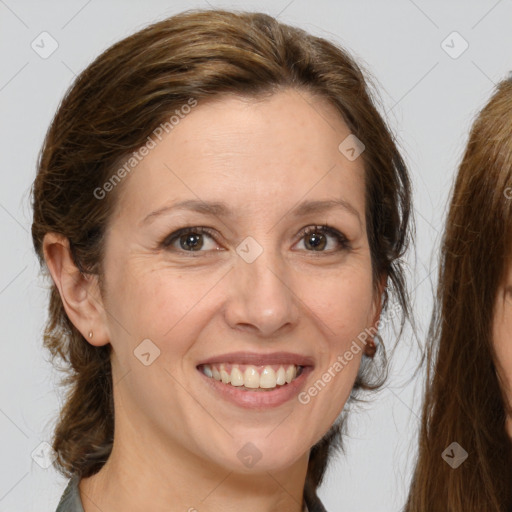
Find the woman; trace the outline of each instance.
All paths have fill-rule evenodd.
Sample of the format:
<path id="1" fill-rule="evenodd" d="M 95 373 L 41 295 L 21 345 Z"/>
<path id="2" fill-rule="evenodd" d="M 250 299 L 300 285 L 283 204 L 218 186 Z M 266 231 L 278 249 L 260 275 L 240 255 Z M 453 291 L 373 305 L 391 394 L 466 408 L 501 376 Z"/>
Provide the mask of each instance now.
<path id="1" fill-rule="evenodd" d="M 408 174 L 390 133 L 375 107 L 360 69 L 346 53 L 332 44 L 262 14 L 192 10 L 154 24 L 108 49 L 80 75 L 62 102 L 46 137 L 33 190 L 33 243 L 42 264 L 47 266 L 53 282 L 44 344 L 70 367 L 69 392 L 52 440 L 58 467 L 70 479 L 58 511 L 173 510 L 325 510 L 316 494 L 333 449 L 339 445 L 340 415 L 353 390 L 373 388 L 371 357 L 382 352 L 376 339 L 380 315 L 391 295 L 409 312 L 400 260 L 409 239 L 410 188 Z"/>
<path id="2" fill-rule="evenodd" d="M 512 511 L 512 356 L 510 334 L 512 330 L 512 268 L 511 264 L 512 214 L 512 80 L 502 82 L 473 125 L 466 150 L 457 175 L 443 239 L 437 301 L 431 326 L 430 364 L 420 439 L 419 457 L 406 510 L 410 512 L 447 511 Z"/>

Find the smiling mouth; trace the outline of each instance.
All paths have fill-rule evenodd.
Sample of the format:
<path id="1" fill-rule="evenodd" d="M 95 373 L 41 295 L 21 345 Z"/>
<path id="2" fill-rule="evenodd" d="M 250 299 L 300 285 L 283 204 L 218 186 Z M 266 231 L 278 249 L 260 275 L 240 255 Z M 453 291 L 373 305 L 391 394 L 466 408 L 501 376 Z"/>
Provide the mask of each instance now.
<path id="1" fill-rule="evenodd" d="M 229 386 L 248 391 L 271 391 L 287 385 L 297 378 L 302 374 L 304 367 L 299 365 L 291 364 L 284 364 L 259 366 L 243 364 L 219 363 L 221 364 L 201 364 L 196 368 L 206 376 Z"/>

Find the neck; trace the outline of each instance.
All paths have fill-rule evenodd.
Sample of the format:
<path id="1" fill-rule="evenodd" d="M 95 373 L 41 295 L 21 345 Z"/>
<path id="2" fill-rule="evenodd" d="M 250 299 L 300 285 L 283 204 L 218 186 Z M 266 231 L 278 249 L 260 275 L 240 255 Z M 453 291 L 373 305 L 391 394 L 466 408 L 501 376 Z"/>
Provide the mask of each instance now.
<path id="1" fill-rule="evenodd" d="M 303 508 L 302 497 L 309 455 L 308 451 L 293 465 L 283 470 L 257 472 L 249 474 L 237 473 L 208 460 L 203 459 L 179 446 L 174 446 L 168 441 L 149 439 L 142 434 L 147 431 L 116 417 L 116 430 L 112 452 L 102 469 L 93 476 L 82 479 L 79 486 L 84 512 L 111 512 L 125 510 L 145 512 L 150 508 L 153 512 L 176 510 L 191 512 L 233 512 L 241 510 L 245 512 L 269 512 L 280 511 L 301 512 Z"/>

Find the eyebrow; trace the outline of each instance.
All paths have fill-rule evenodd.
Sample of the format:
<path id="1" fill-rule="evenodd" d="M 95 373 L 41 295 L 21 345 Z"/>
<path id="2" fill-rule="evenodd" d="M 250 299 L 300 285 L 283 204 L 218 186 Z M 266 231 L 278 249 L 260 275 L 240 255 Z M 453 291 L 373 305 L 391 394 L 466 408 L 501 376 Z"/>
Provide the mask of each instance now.
<path id="1" fill-rule="evenodd" d="M 199 200 L 186 200 L 163 207 L 148 214 L 140 223 L 143 224 L 150 222 L 155 218 L 175 210 L 187 210 L 214 216 L 230 218 L 234 217 L 234 213 L 224 202 L 207 202 Z M 291 215 L 295 217 L 299 217 L 314 213 L 323 213 L 333 209 L 342 209 L 355 216 L 362 226 L 362 221 L 359 213 L 357 209 L 344 199 L 333 199 L 329 200 L 322 200 L 306 201 L 300 204 L 291 210 Z"/>

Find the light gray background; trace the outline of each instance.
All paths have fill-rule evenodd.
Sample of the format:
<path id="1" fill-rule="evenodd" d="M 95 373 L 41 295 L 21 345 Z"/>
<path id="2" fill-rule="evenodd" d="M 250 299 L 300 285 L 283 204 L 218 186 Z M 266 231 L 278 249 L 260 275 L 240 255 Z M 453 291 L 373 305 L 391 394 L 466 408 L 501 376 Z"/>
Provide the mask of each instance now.
<path id="1" fill-rule="evenodd" d="M 34 177 L 37 155 L 47 128 L 64 93 L 78 72 L 87 66 L 106 47 L 154 21 L 189 8 L 210 6 L 262 11 L 321 36 L 337 41 L 352 52 L 377 80 L 383 103 L 383 112 L 398 137 L 413 178 L 417 235 L 416 258 L 410 254 L 410 281 L 415 301 L 414 307 L 421 339 L 429 318 L 436 275 L 436 252 L 446 202 L 472 119 L 491 94 L 494 84 L 505 77 L 512 68 L 512 0 L 434 1 L 419 0 L 365 1 L 292 0 L 219 2 L 146 0 L 142 2 L 113 0 L 28 1 L 0 0 L 0 135 L 1 153 L 0 232 L 3 247 L 0 253 L 0 306 L 2 341 L 0 345 L 0 512 L 53 511 L 67 482 L 51 467 L 43 470 L 30 456 L 40 443 L 49 439 L 62 394 L 55 386 L 57 376 L 41 347 L 41 334 L 46 314 L 46 285 L 41 279 L 30 236 L 31 215 L 28 190 Z M 421 395 L 421 374 L 413 376 L 418 353 L 408 333 L 393 355 L 392 372 L 387 386 L 366 407 L 352 411 L 345 453 L 331 468 L 319 493 L 329 511 L 364 512 L 397 511 L 403 505 L 415 457 L 415 444 Z M 31 49 L 31 43 L 42 31 L 48 31 L 60 46 L 49 58 L 43 59 Z M 441 44 L 455 30 L 470 46 L 457 58 L 450 57 Z M 452 35 L 446 42 L 453 54 L 461 50 L 463 42 Z M 384 339 L 392 340 L 392 333 L 384 333 Z"/>

